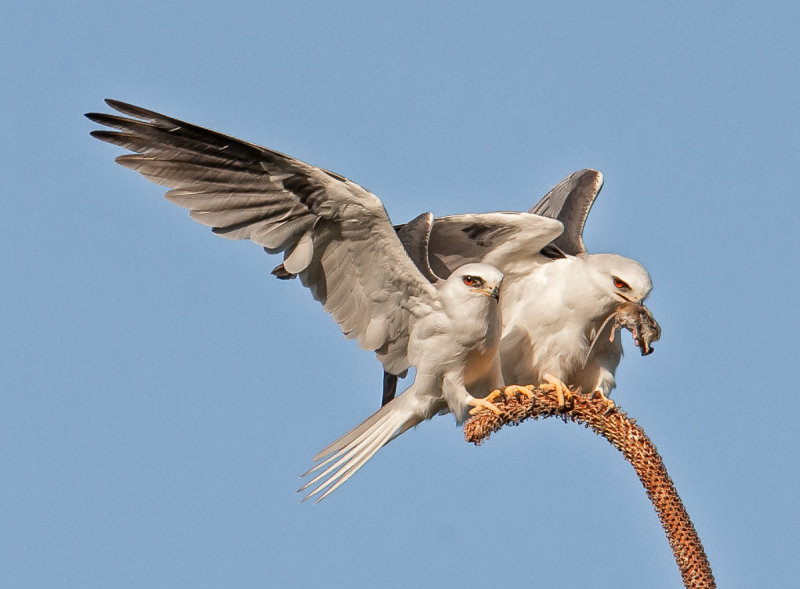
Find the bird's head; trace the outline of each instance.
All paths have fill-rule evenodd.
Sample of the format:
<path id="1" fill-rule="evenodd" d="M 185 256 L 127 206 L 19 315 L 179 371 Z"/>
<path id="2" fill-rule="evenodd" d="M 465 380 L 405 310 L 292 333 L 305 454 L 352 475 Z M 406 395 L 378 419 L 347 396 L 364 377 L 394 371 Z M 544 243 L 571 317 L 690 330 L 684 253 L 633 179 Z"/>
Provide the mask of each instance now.
<path id="1" fill-rule="evenodd" d="M 469 263 L 458 268 L 446 279 L 446 285 L 451 288 L 455 288 L 466 294 L 476 294 L 491 297 L 496 303 L 499 299 L 500 288 L 503 278 L 503 273 L 492 265 L 480 263 Z"/>
<path id="2" fill-rule="evenodd" d="M 594 254 L 588 257 L 587 262 L 591 267 L 591 274 L 594 284 L 612 301 L 622 303 L 630 303 L 641 304 L 649 294 L 652 288 L 652 284 L 649 274 L 642 265 L 632 259 L 613 254 Z"/>

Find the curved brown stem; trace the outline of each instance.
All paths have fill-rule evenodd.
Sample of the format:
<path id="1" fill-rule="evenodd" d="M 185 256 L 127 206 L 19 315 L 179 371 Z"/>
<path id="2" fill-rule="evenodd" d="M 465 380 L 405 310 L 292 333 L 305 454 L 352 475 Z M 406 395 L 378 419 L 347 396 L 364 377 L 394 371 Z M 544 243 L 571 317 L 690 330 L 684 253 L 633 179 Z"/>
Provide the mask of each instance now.
<path id="1" fill-rule="evenodd" d="M 684 585 L 688 589 L 709 589 L 717 587 L 702 545 L 695 529 L 655 447 L 643 430 L 619 408 L 611 407 L 606 399 L 573 393 L 566 401 L 565 406 L 560 404 L 556 394 L 544 388 L 536 388 L 532 385 L 525 388 L 534 394 L 531 398 L 514 392 L 514 387 L 507 387 L 508 392 L 492 402 L 501 410 L 500 416 L 483 409 L 463 424 L 466 440 L 478 445 L 492 433 L 507 425 L 517 425 L 525 420 L 557 416 L 584 425 L 605 438 L 624 455 L 625 459 L 633 466 L 651 501 L 664 529 L 681 573 Z"/>

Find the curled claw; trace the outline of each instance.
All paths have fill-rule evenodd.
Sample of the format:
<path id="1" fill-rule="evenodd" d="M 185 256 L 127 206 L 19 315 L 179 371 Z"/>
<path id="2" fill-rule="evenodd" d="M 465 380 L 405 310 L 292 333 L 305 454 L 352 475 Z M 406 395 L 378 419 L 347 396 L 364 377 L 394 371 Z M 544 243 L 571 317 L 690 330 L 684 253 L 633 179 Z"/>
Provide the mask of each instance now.
<path id="1" fill-rule="evenodd" d="M 606 408 L 603 414 L 604 416 L 609 414 L 616 409 L 616 404 L 613 400 L 608 397 L 600 390 L 596 390 L 591 394 L 591 399 L 597 399 L 601 401 L 605 404 Z"/>
<path id="2" fill-rule="evenodd" d="M 483 409 L 487 409 L 496 415 L 501 415 L 501 411 L 495 404 L 488 400 L 483 398 L 477 398 L 471 397 L 467 402 L 467 404 L 473 407 L 469 412 L 472 417 L 480 413 Z M 499 397 L 499 390 L 498 395 Z"/>

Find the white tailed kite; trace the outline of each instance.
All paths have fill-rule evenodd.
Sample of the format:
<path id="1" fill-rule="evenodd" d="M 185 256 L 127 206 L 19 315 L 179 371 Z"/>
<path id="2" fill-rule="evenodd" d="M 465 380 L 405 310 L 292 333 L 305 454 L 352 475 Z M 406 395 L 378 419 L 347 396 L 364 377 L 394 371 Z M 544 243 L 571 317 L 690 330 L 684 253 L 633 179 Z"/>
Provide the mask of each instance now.
<path id="1" fill-rule="evenodd" d="M 86 115 L 90 120 L 116 130 L 93 130 L 92 136 L 132 151 L 115 161 L 170 189 L 166 199 L 189 210 L 191 218 L 213 228 L 214 233 L 230 239 L 250 239 L 272 253 L 284 252 L 283 271 L 297 275 L 337 322 L 347 338 L 355 338 L 362 348 L 374 351 L 388 373 L 399 374 L 413 365 L 417 378 L 408 390 L 320 453 L 316 458 L 325 460 L 311 471 L 323 470 L 302 489 L 317 485 L 308 496 L 323 498 L 358 470 L 381 446 L 413 426 L 440 413 L 452 412 L 460 422 L 471 407 L 484 406 L 498 410 L 481 397 L 503 384 L 498 355 L 501 329 L 498 300 L 502 272 L 484 262 L 461 265 L 446 279 L 431 283 L 408 258 L 379 199 L 362 187 L 334 173 L 314 167 L 283 154 L 129 104 L 108 100 L 108 105 L 127 116 L 92 113 Z M 559 222 L 534 215 L 515 217 L 521 240 L 534 249 L 544 247 Z"/>
<path id="2" fill-rule="evenodd" d="M 584 246 L 582 234 L 587 215 L 602 186 L 602 174 L 594 170 L 581 170 L 570 175 L 550 191 L 529 212 L 559 219 L 565 229 L 544 248 L 528 248 L 518 234 L 519 229 L 506 221 L 513 218 L 513 212 L 498 218 L 497 213 L 457 215 L 434 219 L 430 213 L 422 214 L 408 224 L 396 228 L 410 256 L 428 277 L 434 279 L 447 277 L 455 266 L 468 262 L 489 262 L 505 274 L 502 301 L 503 333 L 500 350 L 504 382 L 519 384 L 538 384 L 544 380 L 557 381 L 607 396 L 615 385 L 614 374 L 622 355 L 619 327 L 630 329 L 644 356 L 652 351 L 651 343 L 660 338 L 660 327 L 643 303 L 653 287 L 648 272 L 635 260 L 612 254 L 589 254 Z M 384 375 L 384 404 L 393 397 L 397 376 L 389 371 Z"/>

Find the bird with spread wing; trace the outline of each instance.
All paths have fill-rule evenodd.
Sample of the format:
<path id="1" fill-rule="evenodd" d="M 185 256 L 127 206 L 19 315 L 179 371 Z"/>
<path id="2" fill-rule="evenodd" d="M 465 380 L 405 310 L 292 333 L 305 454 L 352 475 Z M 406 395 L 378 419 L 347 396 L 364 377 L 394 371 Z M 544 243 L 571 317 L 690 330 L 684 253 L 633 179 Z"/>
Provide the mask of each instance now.
<path id="1" fill-rule="evenodd" d="M 486 262 L 498 268 L 505 274 L 502 301 L 503 332 L 500 349 L 504 382 L 520 384 L 551 382 L 562 392 L 565 385 L 580 387 L 583 391 L 607 396 L 615 386 L 614 374 L 622 356 L 620 327 L 629 328 L 643 355 L 652 352 L 651 343 L 660 338 L 660 327 L 650 311 L 643 303 L 653 287 L 648 272 L 636 260 L 613 254 L 588 254 L 581 236 L 589 211 L 602 187 L 602 173 L 587 168 L 571 174 L 544 196 L 529 212 L 559 220 L 564 226 L 554 231 L 551 241 L 544 248 L 530 248 L 518 234 L 523 228 L 514 222 L 515 216 L 528 213 L 491 213 L 455 215 L 435 219 L 431 213 L 424 213 L 407 224 L 395 227 L 409 255 L 430 280 L 445 278 L 459 265 L 469 262 Z M 398 373 L 384 373 L 384 404 L 393 399 Z"/>
<path id="2" fill-rule="evenodd" d="M 503 384 L 498 354 L 501 332 L 499 291 L 504 275 L 486 262 L 460 264 L 444 279 L 422 274 L 406 253 L 379 199 L 362 187 L 337 174 L 307 164 L 283 154 L 129 104 L 108 99 L 107 104 L 124 115 L 88 113 L 87 118 L 112 130 L 93 130 L 93 137 L 130 150 L 115 161 L 168 188 L 166 199 L 190 211 L 191 218 L 213 228 L 214 233 L 230 239 L 250 239 L 270 253 L 284 253 L 282 272 L 297 276 L 336 321 L 346 337 L 356 339 L 362 348 L 373 351 L 388 373 L 399 374 L 414 366 L 417 377 L 408 389 L 354 429 L 325 448 L 314 458 L 320 462 L 306 474 L 317 473 L 300 491 L 313 487 L 307 496 L 322 499 L 353 475 L 378 449 L 413 426 L 440 413 L 452 412 L 460 422 L 473 406 L 497 409 L 482 397 Z M 517 215 L 512 222 L 518 224 L 520 246 L 540 250 L 560 228 L 560 222 L 535 215 Z"/>

